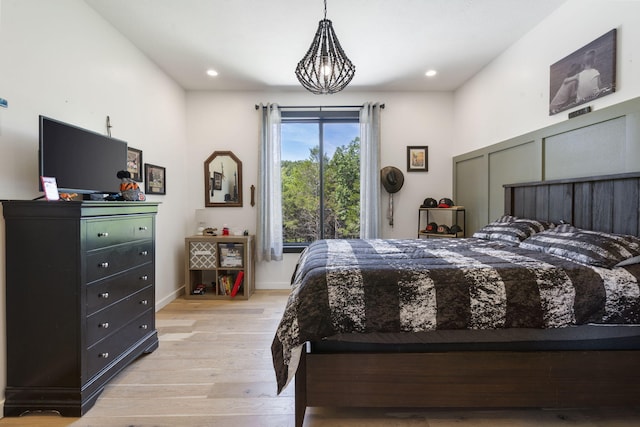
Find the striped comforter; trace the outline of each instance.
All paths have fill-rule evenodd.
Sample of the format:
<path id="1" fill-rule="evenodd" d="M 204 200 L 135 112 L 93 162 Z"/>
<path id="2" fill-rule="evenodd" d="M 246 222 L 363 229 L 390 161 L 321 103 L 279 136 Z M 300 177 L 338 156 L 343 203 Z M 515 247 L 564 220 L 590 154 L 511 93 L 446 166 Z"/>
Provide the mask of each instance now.
<path id="1" fill-rule="evenodd" d="M 545 328 L 557 328 L 589 323 L 640 324 L 640 264 L 610 269 L 586 266 L 557 257 L 489 241 L 472 239 L 375 240 L 322 240 L 311 244 L 301 256 L 292 280 L 292 291 L 272 344 L 272 354 L 279 392 L 283 390 L 295 373 L 304 343 L 343 333 L 390 332 L 409 332 L 442 329 Z"/>

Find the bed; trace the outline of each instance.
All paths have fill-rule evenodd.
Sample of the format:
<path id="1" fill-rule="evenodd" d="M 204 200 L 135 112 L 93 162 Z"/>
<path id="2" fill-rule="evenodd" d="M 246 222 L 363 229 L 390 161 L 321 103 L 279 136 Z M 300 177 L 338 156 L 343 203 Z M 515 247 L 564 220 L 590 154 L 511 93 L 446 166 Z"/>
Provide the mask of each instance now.
<path id="1" fill-rule="evenodd" d="M 302 255 L 292 279 L 292 292 L 271 347 L 279 392 L 295 377 L 296 426 L 302 426 L 306 406 L 399 407 L 568 407 L 637 405 L 640 390 L 640 265 L 639 215 L 640 173 L 505 186 L 505 215 L 466 239 L 320 241 L 310 246 Z M 577 239 L 590 247 L 572 246 Z"/>

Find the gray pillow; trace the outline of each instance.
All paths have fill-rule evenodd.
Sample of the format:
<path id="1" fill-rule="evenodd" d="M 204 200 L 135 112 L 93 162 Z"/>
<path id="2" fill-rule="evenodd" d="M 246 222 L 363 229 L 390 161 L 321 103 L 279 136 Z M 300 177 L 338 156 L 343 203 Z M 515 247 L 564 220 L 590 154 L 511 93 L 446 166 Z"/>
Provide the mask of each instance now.
<path id="1" fill-rule="evenodd" d="M 504 216 L 473 233 L 473 237 L 486 240 L 499 241 L 513 246 L 517 246 L 523 241 L 536 233 L 546 230 L 554 226 L 554 224 L 545 221 L 541 221 L 519 218 L 512 216 Z"/>
<path id="2" fill-rule="evenodd" d="M 562 225 L 533 235 L 521 243 L 519 247 L 527 249 L 559 256 L 577 262 L 588 265 L 609 268 L 615 267 L 619 264 L 627 265 L 635 261 L 640 261 L 640 238 L 634 236 L 584 230 L 570 225 Z"/>

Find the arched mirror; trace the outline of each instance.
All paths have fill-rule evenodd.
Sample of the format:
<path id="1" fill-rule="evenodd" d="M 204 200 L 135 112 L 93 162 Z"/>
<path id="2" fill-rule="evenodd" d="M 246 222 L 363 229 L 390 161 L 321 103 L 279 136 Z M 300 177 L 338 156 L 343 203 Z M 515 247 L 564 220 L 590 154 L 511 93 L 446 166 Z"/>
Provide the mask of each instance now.
<path id="1" fill-rule="evenodd" d="M 242 162 L 230 151 L 215 151 L 204 163 L 205 191 L 205 207 L 242 207 Z"/>

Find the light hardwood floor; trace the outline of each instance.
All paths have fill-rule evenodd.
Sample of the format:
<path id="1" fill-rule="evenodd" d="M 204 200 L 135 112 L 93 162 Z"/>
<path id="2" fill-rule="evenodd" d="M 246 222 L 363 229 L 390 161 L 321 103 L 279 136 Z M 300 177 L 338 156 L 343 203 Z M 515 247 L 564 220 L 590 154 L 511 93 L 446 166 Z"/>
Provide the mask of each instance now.
<path id="1" fill-rule="evenodd" d="M 137 360 L 107 386 L 94 407 L 83 418 L 65 418 L 50 414 L 33 414 L 20 417 L 0 419 L 0 426 L 33 427 L 115 427 L 134 426 L 175 427 L 219 426 L 226 427 L 293 427 L 293 388 L 291 384 L 280 397 L 276 395 L 275 378 L 271 363 L 270 347 L 274 332 L 286 302 L 286 293 L 282 291 L 257 291 L 249 301 L 213 301 L 176 299 L 156 314 L 161 346 L 156 351 Z M 448 427 L 556 426 L 561 427 L 640 427 L 640 407 L 627 409 L 523 410 L 419 410 L 308 408 L 304 427 L 355 427 L 374 426 L 397 427 L 411 426 Z"/>

